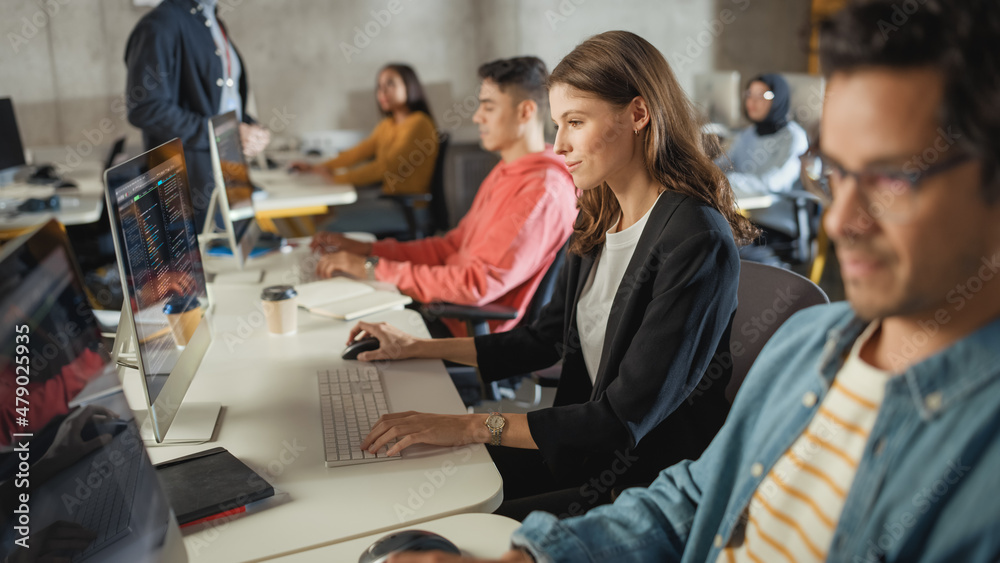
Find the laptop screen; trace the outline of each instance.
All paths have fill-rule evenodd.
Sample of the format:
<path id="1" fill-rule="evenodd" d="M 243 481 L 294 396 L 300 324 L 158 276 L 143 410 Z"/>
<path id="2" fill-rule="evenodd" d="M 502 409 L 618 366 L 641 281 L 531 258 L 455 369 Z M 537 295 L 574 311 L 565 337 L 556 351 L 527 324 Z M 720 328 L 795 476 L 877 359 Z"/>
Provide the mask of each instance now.
<path id="1" fill-rule="evenodd" d="M 212 141 L 216 143 L 224 186 L 224 192 L 228 203 L 230 219 L 233 223 L 236 240 L 240 240 L 248 226 L 249 220 L 255 215 L 252 203 L 252 186 L 249 176 L 249 169 L 243 154 L 238 121 L 234 111 L 212 118 L 213 130 L 215 137 Z"/>
<path id="2" fill-rule="evenodd" d="M 44 560 L 44 555 L 82 561 L 157 561 L 178 548 L 179 532 L 120 387 L 118 379 L 87 298 L 63 228 L 53 220 L 36 231 L 7 244 L 0 253 L 0 426 L 0 503 L 0 560 Z"/>

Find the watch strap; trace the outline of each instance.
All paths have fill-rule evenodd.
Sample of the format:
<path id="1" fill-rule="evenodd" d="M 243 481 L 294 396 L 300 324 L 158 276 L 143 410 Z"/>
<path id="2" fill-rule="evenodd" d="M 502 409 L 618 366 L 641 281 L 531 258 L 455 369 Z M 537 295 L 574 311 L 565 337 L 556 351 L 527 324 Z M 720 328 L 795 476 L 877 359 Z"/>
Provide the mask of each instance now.
<path id="1" fill-rule="evenodd" d="M 487 420 L 495 416 L 499 417 L 505 422 L 499 428 L 495 428 L 491 426 L 487 425 L 488 428 L 491 434 L 491 440 L 490 445 L 495 446 L 501 446 L 502 433 L 505 426 L 506 419 L 503 418 L 501 413 L 497 412 L 491 412 Z"/>

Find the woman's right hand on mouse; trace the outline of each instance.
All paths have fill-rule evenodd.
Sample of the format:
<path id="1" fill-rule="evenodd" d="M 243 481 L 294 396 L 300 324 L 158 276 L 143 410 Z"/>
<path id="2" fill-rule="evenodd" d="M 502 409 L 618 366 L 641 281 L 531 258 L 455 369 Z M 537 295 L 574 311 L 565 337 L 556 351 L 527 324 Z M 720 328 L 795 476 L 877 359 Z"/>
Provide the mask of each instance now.
<path id="1" fill-rule="evenodd" d="M 411 358 L 415 357 L 415 348 L 422 340 L 411 335 L 385 322 L 374 324 L 361 321 L 351 331 L 347 342 L 349 346 L 362 331 L 379 340 L 379 349 L 362 353 L 356 358 L 361 361 L 396 360 Z"/>
<path id="2" fill-rule="evenodd" d="M 487 560 L 464 557 L 439 551 L 429 552 L 407 552 L 390 555 L 386 563 L 534 563 L 534 559 L 525 551 L 514 549 L 507 551 L 499 560 Z"/>

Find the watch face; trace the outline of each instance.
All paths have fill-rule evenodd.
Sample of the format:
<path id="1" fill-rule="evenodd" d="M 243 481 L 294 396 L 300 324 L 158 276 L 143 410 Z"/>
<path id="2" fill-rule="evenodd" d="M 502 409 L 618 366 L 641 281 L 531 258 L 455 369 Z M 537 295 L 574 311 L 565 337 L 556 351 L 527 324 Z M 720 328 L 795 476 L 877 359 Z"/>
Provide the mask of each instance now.
<path id="1" fill-rule="evenodd" d="M 492 429 L 496 429 L 503 428 L 505 423 L 505 419 L 500 415 L 496 414 L 492 414 L 487 418 L 486 423 L 487 427 Z"/>

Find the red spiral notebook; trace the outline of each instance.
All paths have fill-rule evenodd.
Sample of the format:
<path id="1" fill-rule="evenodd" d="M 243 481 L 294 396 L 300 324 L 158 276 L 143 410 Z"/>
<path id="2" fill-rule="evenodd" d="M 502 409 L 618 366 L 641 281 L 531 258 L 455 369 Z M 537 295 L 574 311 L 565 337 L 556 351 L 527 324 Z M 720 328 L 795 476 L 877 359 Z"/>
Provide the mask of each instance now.
<path id="1" fill-rule="evenodd" d="M 217 447 L 156 465 L 156 471 L 180 525 L 191 524 L 214 518 L 243 512 L 248 505 L 274 495 L 274 488 L 258 474 L 224 448 Z"/>

